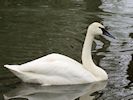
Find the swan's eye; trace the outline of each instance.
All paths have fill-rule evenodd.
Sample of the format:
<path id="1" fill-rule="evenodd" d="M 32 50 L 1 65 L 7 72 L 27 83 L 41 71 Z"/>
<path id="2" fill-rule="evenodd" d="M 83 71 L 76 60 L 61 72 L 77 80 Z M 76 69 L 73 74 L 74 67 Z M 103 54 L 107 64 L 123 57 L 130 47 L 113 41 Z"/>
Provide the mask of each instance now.
<path id="1" fill-rule="evenodd" d="M 106 32 L 106 29 L 104 28 L 98 27 L 102 30 L 103 34 Z"/>
<path id="2" fill-rule="evenodd" d="M 99 27 L 101 30 L 105 28 Z"/>
<path id="3" fill-rule="evenodd" d="M 100 27 L 98 28 L 106 30 L 110 29 L 108 26 L 105 26 L 105 28 Z"/>

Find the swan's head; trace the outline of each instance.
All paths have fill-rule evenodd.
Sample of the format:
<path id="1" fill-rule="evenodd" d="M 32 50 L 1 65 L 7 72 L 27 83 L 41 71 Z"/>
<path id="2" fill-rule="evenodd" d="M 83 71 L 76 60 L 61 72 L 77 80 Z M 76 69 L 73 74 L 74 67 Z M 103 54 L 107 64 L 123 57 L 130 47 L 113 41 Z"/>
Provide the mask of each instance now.
<path id="1" fill-rule="evenodd" d="M 112 38 L 116 38 L 114 37 L 107 31 L 103 25 L 97 22 L 92 23 L 89 27 L 88 30 L 91 34 L 95 36 L 96 35 L 104 35 L 108 36 Z"/>

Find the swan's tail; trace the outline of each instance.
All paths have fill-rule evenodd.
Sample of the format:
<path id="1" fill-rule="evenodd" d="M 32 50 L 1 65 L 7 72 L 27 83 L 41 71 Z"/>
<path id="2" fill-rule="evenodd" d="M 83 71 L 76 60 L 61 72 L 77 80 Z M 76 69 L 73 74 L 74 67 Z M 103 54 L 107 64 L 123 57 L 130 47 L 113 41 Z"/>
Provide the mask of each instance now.
<path id="1" fill-rule="evenodd" d="M 8 68 L 10 71 L 14 73 L 15 72 L 19 72 L 18 67 L 20 66 L 18 65 L 4 65 L 4 67 Z"/>
<path id="2" fill-rule="evenodd" d="M 6 67 L 8 69 L 17 76 L 17 77 L 22 78 L 23 74 L 23 72 L 19 70 L 20 65 L 4 65 L 4 67 Z"/>
<path id="3" fill-rule="evenodd" d="M 22 66 L 20 65 L 4 65 L 4 67 L 5 67 L 11 71 L 13 73 L 19 78 L 23 81 L 26 82 L 30 82 L 30 80 L 35 80 L 33 76 L 35 75 L 29 72 L 22 71 L 20 67 Z M 36 81 L 32 81 L 32 83 L 36 83 Z"/>

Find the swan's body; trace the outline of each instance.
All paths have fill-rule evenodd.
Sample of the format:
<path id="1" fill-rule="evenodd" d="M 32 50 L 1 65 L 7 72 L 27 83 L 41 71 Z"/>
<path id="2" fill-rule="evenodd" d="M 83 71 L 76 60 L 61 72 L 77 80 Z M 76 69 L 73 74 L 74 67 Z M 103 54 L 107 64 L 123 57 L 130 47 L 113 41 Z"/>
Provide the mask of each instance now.
<path id="1" fill-rule="evenodd" d="M 63 84 L 79 84 L 83 83 L 92 82 L 97 79 L 89 72 L 85 69 L 84 69 L 82 65 L 76 61 L 70 58 L 60 54 L 50 54 L 48 55 L 43 57 L 21 65 L 4 65 L 8 68 L 15 74 L 25 82 L 39 83 L 42 84 L 48 85 L 52 84 L 56 85 Z"/>
<path id="2" fill-rule="evenodd" d="M 59 54 L 50 54 L 41 58 L 37 59 L 27 63 L 20 65 L 5 65 L 5 67 L 9 69 L 17 76 L 25 82 L 34 83 L 38 83 L 44 85 L 57 85 L 74 84 L 78 84 L 89 83 L 97 81 L 107 80 L 108 78 L 108 77 L 105 71 L 94 64 L 91 55 L 91 46 L 95 35 L 100 35 L 102 34 L 102 30 L 100 28 L 104 29 L 104 26 L 96 22 L 89 26 L 84 44 L 82 54 L 82 59 L 83 65 L 76 61 L 66 56 Z"/>

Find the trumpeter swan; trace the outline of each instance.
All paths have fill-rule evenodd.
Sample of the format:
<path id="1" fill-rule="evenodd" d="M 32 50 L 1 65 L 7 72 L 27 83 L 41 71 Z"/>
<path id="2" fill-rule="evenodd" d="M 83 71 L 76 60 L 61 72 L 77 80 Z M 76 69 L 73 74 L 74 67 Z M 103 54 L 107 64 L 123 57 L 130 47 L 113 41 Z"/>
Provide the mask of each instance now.
<path id="1" fill-rule="evenodd" d="M 93 22 L 88 28 L 85 40 L 83 47 L 82 54 L 82 61 L 83 65 L 78 62 L 66 56 L 59 54 L 53 53 L 32 61 L 19 65 L 3 65 L 7 68 L 17 76 L 25 82 L 32 83 L 38 83 L 42 85 L 59 85 L 78 84 L 89 83 L 97 81 L 107 80 L 108 79 L 108 75 L 107 74 L 104 70 L 99 67 L 95 65 L 92 59 L 91 52 L 92 43 L 95 36 L 96 35 L 106 35 L 110 37 L 114 38 L 113 36 L 106 31 L 104 26 L 101 24 L 97 22 Z"/>

